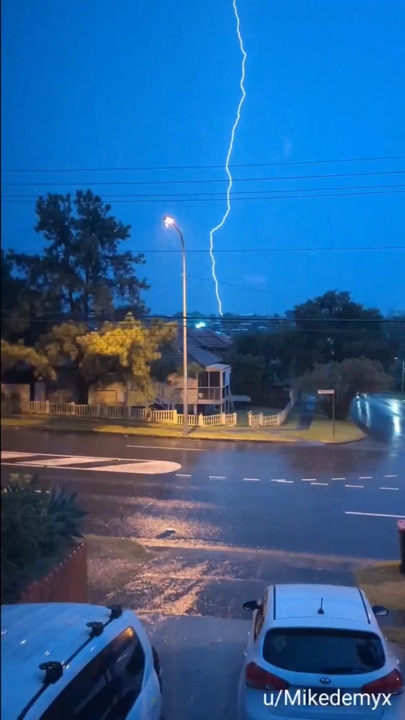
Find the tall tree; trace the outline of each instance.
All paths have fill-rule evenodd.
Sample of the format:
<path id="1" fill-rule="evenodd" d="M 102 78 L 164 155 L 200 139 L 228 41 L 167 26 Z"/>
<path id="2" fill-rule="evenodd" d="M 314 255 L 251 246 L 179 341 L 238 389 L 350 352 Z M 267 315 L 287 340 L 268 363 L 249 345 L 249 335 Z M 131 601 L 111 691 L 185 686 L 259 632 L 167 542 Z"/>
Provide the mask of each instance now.
<path id="1" fill-rule="evenodd" d="M 392 379 L 384 370 L 382 364 L 364 357 L 344 359 L 341 363 L 333 362 L 325 364 L 316 364 L 312 371 L 303 375 L 297 382 L 297 389 L 302 392 L 311 392 L 316 393 L 318 389 L 333 389 L 335 393 L 335 411 L 337 419 L 346 419 L 349 413 L 351 403 L 357 392 L 371 393 L 385 391 L 391 387 Z M 324 396 L 323 403 L 328 416 L 332 418 L 332 396 Z"/>
<path id="2" fill-rule="evenodd" d="M 152 364 L 160 358 L 160 349 L 174 340 L 178 326 L 174 323 L 153 322 L 147 327 L 132 316 L 128 315 L 124 321 L 116 323 L 107 322 L 103 324 L 100 330 L 89 331 L 85 324 L 71 321 L 54 327 L 51 332 L 41 338 L 39 346 L 40 352 L 46 356 L 51 364 L 56 367 L 69 365 L 77 369 L 79 397 L 79 402 L 87 403 L 89 386 L 95 382 L 108 382 L 113 375 L 124 383 L 130 381 L 135 384 L 139 390 L 147 391 L 150 386 Z"/>
<path id="3" fill-rule="evenodd" d="M 31 347 L 27 347 L 22 343 L 10 343 L 1 338 L 1 371 L 2 379 L 4 374 L 11 370 L 17 369 L 22 366 L 29 366 L 33 371 L 35 377 L 46 376 L 44 377 L 54 378 L 55 374 L 54 370 L 49 362 L 47 357 L 42 352 Z"/>
<path id="4" fill-rule="evenodd" d="M 4 271 L 2 258 L 2 273 L 5 277 L 4 286 L 2 276 L 2 336 L 15 340 L 22 340 L 28 345 L 34 345 L 40 335 L 49 330 L 53 323 L 59 320 L 62 311 L 61 294 L 58 284 L 53 284 L 53 275 L 47 259 L 39 254 L 31 255 L 22 254 L 11 250 L 4 255 Z"/>
<path id="5" fill-rule="evenodd" d="M 144 264 L 144 255 L 121 249 L 121 244 L 130 238 L 130 227 L 117 220 L 110 212 L 112 207 L 90 190 L 84 191 L 78 190 L 73 198 L 69 195 L 49 194 L 45 197 L 39 197 L 36 207 L 37 221 L 35 231 L 44 235 L 46 245 L 43 256 L 29 256 L 23 253 L 14 253 L 13 262 L 20 272 L 41 287 L 41 295 L 53 307 L 79 321 L 88 321 L 90 316 L 111 317 L 115 306 L 128 306 L 136 317 L 148 312 L 140 294 L 149 287 L 145 280 L 138 279 L 136 272 L 137 267 Z"/>
<path id="6" fill-rule="evenodd" d="M 13 262 L 10 253 L 1 249 L 1 313 L 2 337 L 8 340 L 18 336 L 19 324 L 17 328 L 17 322 L 20 323 L 18 311 L 19 299 L 23 286 L 22 280 L 17 279 L 13 274 Z"/>
<path id="7" fill-rule="evenodd" d="M 323 295 L 295 307 L 295 316 L 297 335 L 296 347 L 297 355 L 297 366 L 300 372 L 310 369 L 315 363 L 340 362 L 345 358 L 365 356 L 384 362 L 388 360 L 390 353 L 385 341 L 384 334 L 383 317 L 378 309 L 365 307 L 359 303 L 353 301 L 349 292 L 328 291 Z"/>

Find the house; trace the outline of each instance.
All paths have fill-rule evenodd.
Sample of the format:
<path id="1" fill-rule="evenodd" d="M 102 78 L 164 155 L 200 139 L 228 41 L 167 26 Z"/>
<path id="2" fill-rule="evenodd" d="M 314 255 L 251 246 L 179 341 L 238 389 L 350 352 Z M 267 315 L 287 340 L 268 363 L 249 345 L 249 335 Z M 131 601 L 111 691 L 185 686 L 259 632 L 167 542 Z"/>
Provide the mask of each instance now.
<path id="1" fill-rule="evenodd" d="M 232 343 L 229 339 L 205 328 L 187 328 L 187 347 L 188 367 L 193 366 L 196 371 L 188 376 L 188 401 L 190 414 L 210 414 L 215 407 L 216 412 L 233 412 L 233 401 L 231 393 L 231 367 L 223 361 L 222 356 Z M 179 328 L 178 336 L 173 346 L 162 351 L 162 360 L 173 365 L 174 372 L 170 374 L 166 382 L 153 382 L 153 398 L 147 398 L 129 383 L 127 387 L 118 382 L 107 386 L 92 385 L 89 392 L 89 403 L 138 405 L 143 406 L 151 401 L 162 408 L 183 410 L 183 378 L 181 372 L 183 360 L 183 345 L 182 328 Z"/>

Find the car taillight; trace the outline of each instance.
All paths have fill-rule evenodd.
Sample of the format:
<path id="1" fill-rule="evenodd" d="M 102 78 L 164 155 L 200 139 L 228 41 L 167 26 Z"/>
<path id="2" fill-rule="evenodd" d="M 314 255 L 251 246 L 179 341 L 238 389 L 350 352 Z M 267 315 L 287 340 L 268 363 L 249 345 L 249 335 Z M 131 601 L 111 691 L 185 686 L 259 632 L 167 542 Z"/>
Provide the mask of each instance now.
<path id="1" fill-rule="evenodd" d="M 382 693 L 389 694 L 387 693 L 397 694 L 402 692 L 404 688 L 404 682 L 402 674 L 399 670 L 395 670 L 387 675 L 362 687 L 362 693 L 367 694 L 377 694 Z"/>
<path id="2" fill-rule="evenodd" d="M 245 679 L 248 686 L 258 689 L 265 690 L 287 690 L 290 684 L 283 679 L 273 674 L 266 671 L 255 663 L 252 662 L 247 665 L 245 672 Z"/>

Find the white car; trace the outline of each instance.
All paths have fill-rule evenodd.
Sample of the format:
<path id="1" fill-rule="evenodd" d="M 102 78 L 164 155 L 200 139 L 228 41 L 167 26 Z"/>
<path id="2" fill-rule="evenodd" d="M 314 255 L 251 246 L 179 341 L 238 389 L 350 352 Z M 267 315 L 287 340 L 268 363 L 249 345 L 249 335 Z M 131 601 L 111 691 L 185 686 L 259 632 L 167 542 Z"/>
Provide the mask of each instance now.
<path id="1" fill-rule="evenodd" d="M 158 655 L 151 646 L 144 628 L 134 613 L 117 606 L 106 607 L 87 604 L 62 603 L 3 605 L 1 611 L 1 720 L 161 720 L 161 685 Z"/>
<path id="2" fill-rule="evenodd" d="M 254 612 L 252 629 L 249 635 L 238 695 L 238 720 L 405 720 L 405 704 L 404 683 L 398 660 L 392 655 L 378 624 L 377 615 L 387 615 L 388 609 L 378 606 L 372 608 L 363 591 L 359 588 L 316 584 L 281 584 L 268 587 L 261 601 L 244 602 L 243 609 Z"/>

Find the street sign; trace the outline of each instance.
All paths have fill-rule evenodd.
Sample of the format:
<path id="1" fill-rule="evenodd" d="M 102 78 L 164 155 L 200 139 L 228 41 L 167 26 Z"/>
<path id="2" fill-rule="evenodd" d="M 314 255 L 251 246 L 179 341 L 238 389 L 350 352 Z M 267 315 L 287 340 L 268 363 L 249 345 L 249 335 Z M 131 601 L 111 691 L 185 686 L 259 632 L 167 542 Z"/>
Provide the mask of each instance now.
<path id="1" fill-rule="evenodd" d="M 318 395 L 334 395 L 335 391 L 332 389 L 328 389 L 324 390 L 318 390 Z"/>

